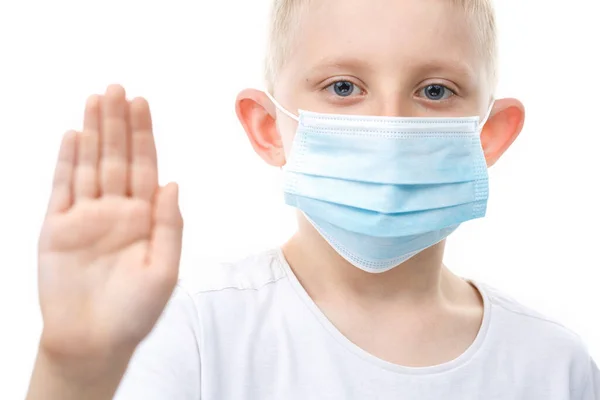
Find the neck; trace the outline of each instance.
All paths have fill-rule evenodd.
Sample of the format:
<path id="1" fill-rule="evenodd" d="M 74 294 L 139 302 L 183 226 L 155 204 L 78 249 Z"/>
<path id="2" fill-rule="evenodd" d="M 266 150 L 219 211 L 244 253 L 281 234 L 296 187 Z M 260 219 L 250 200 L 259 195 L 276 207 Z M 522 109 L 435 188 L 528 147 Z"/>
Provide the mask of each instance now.
<path id="1" fill-rule="evenodd" d="M 451 294 L 457 286 L 466 284 L 450 273 L 443 265 L 444 241 L 431 247 L 389 271 L 377 274 L 366 272 L 354 266 L 344 259 L 330 246 L 301 214 L 299 220 L 299 230 L 283 247 L 284 254 L 297 277 L 313 299 L 339 295 L 378 301 L 396 300 L 408 303 L 436 301 Z"/>

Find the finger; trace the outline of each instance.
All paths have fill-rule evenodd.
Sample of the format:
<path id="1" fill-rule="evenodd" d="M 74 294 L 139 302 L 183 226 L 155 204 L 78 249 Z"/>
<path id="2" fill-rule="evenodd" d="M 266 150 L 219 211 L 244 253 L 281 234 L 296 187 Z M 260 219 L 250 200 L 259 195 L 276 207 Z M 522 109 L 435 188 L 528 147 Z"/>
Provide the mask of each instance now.
<path id="1" fill-rule="evenodd" d="M 101 120 L 100 124 L 101 132 L 100 136 L 101 146 L 100 173 L 100 188 L 103 195 L 126 195 L 127 190 L 128 160 L 128 130 L 127 109 L 128 107 L 124 89 L 118 85 L 112 85 L 107 88 L 106 93 L 101 102 Z"/>
<path id="2" fill-rule="evenodd" d="M 151 115 L 148 103 L 144 98 L 137 98 L 132 101 L 130 108 L 131 148 L 130 183 L 130 191 L 133 196 L 149 201 L 151 201 L 158 188 L 158 176 L 156 148 L 153 133 Z"/>
<path id="3" fill-rule="evenodd" d="M 71 207 L 73 198 L 72 194 L 73 178 L 74 170 L 76 166 L 77 142 L 77 132 L 73 131 L 68 131 L 63 136 L 59 152 L 58 160 L 56 166 L 54 174 L 52 190 L 48 207 L 48 213 L 58 213 L 66 211 Z"/>
<path id="4" fill-rule="evenodd" d="M 102 96 L 94 95 L 88 98 L 84 115 L 84 124 L 83 131 L 80 135 L 78 143 L 77 166 L 75 170 L 74 189 L 74 193 L 75 201 L 88 198 L 94 198 L 98 196 L 99 192 L 99 182 L 98 164 L 100 151 L 99 147 L 100 135 L 100 111 Z"/>
<path id="5" fill-rule="evenodd" d="M 183 221 L 178 202 L 178 188 L 177 184 L 170 184 L 165 187 L 159 189 L 156 196 L 154 211 L 154 223 L 151 241 L 150 258 L 150 266 L 165 283 L 171 283 L 174 285 L 177 279 L 181 254 L 183 226 Z"/>

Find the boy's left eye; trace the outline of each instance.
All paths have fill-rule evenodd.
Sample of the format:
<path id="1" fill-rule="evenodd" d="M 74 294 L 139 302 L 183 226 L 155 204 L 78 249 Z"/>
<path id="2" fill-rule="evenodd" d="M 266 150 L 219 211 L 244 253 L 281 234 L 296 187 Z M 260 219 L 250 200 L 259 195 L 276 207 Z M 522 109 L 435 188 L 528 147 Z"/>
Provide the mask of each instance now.
<path id="1" fill-rule="evenodd" d="M 443 85 L 437 84 L 432 84 L 427 86 L 420 90 L 421 96 L 426 98 L 432 101 L 440 101 L 445 100 L 455 95 L 455 93 L 450 89 Z"/>

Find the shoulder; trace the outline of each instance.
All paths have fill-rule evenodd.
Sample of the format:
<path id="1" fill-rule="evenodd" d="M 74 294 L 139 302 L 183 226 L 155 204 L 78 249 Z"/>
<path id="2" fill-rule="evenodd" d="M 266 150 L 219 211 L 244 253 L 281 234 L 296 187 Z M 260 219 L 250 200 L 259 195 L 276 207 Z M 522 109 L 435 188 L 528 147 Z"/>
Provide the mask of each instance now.
<path id="1" fill-rule="evenodd" d="M 179 280 L 178 289 L 181 295 L 185 294 L 194 298 L 201 297 L 215 292 L 258 291 L 266 288 L 270 285 L 284 279 L 287 275 L 280 249 L 271 249 L 233 262 L 217 264 L 208 268 L 204 268 L 202 273 L 192 280 Z"/>
<path id="2" fill-rule="evenodd" d="M 557 376 L 563 372 L 569 375 L 569 379 L 572 383 L 574 391 L 579 391 L 589 379 L 591 368 L 591 358 L 588 348 L 580 336 L 559 322 L 519 302 L 510 296 L 497 289 L 485 284 L 477 283 L 478 287 L 485 299 L 489 303 L 490 325 L 490 333 L 495 344 L 506 353 L 519 358 L 527 357 L 529 367 L 546 371 Z"/>
<path id="3" fill-rule="evenodd" d="M 274 249 L 247 257 L 236 262 L 203 267 L 202 272 L 193 279 L 183 279 L 178 282 L 169 301 L 150 335 L 145 341 L 154 345 L 169 344 L 173 346 L 185 340 L 190 343 L 199 342 L 205 328 L 203 318 L 211 314 L 219 320 L 235 320 L 246 311 L 257 308 L 256 303 L 268 304 L 273 301 L 273 296 L 265 296 L 265 292 L 272 292 L 280 281 L 285 281 L 287 274 L 280 249 Z M 212 317 L 211 322 L 217 322 Z"/>
<path id="4" fill-rule="evenodd" d="M 490 304 L 491 311 L 493 322 L 525 339 L 530 338 L 535 338 L 542 343 L 555 344 L 560 344 L 565 348 L 576 351 L 587 351 L 585 346 L 579 335 L 556 320 L 545 315 L 521 303 L 502 291 L 488 285 L 478 283 L 477 285 L 482 293 L 486 296 Z M 507 330 L 506 334 L 510 334 Z"/>
<path id="5" fill-rule="evenodd" d="M 234 262 L 217 264 L 208 268 L 203 268 L 202 272 L 192 280 L 180 281 L 178 285 L 178 298 L 184 296 L 193 302 L 196 309 L 196 317 L 199 321 L 204 331 L 209 331 L 228 329 L 232 326 L 238 327 L 245 322 L 264 322 L 275 315 L 290 300 L 290 290 L 288 268 L 280 249 L 273 249 L 252 255 Z"/>

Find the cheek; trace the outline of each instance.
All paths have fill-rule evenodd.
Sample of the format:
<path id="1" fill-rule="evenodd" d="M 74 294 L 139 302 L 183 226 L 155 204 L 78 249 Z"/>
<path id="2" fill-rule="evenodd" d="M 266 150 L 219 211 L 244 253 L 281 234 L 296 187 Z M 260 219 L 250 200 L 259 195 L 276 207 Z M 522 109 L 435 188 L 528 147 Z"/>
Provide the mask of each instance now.
<path id="1" fill-rule="evenodd" d="M 282 136 L 284 149 L 286 159 L 289 159 L 292 148 L 293 138 L 294 138 L 294 134 L 285 134 Z"/>
<path id="2" fill-rule="evenodd" d="M 281 137 L 286 159 L 290 159 L 289 158 L 292 148 L 293 141 L 296 134 L 297 124 L 295 121 L 287 121 L 283 122 L 279 122 L 277 125 Z"/>

